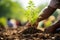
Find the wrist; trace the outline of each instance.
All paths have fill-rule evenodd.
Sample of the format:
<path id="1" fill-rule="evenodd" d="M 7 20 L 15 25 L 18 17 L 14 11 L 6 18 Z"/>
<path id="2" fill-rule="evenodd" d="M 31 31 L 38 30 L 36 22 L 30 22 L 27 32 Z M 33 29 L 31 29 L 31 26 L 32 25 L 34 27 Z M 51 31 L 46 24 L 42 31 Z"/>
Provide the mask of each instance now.
<path id="1" fill-rule="evenodd" d="M 43 18 L 42 17 L 38 17 L 36 22 L 39 22 L 43 20 Z"/>

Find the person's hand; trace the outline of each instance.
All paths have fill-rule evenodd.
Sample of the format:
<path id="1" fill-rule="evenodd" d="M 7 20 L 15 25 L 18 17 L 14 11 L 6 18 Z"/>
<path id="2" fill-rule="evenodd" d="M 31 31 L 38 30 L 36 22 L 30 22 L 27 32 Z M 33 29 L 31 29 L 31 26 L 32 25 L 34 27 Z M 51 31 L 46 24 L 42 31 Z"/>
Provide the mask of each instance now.
<path id="1" fill-rule="evenodd" d="M 39 22 L 42 21 L 42 17 L 40 15 L 36 20 L 36 22 L 31 26 L 38 27 Z"/>
<path id="2" fill-rule="evenodd" d="M 36 21 L 32 26 L 37 28 L 39 23 L 39 22 Z"/>
<path id="3" fill-rule="evenodd" d="M 41 22 L 41 17 L 37 18 L 36 22 L 33 24 L 32 24 L 28 21 L 29 22 L 25 25 L 28 27 L 33 26 L 33 27 L 37 27 L 39 23 L 40 20 Z"/>
<path id="4" fill-rule="evenodd" d="M 36 22 L 33 24 L 32 24 L 29 22 L 24 26 L 29 27 L 37 27 L 38 26 L 38 22 Z"/>
<path id="5" fill-rule="evenodd" d="M 53 33 L 54 31 L 54 30 L 53 26 L 49 26 L 48 28 L 45 28 L 44 32 L 47 33 Z"/>
<path id="6" fill-rule="evenodd" d="M 32 25 L 30 22 L 29 22 L 24 26 L 29 27 Z"/>

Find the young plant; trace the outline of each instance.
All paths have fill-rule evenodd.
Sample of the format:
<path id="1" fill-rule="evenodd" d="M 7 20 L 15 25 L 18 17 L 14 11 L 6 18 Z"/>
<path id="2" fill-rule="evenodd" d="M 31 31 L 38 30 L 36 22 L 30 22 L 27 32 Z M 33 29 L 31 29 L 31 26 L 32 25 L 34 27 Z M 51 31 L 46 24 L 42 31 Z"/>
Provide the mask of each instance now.
<path id="1" fill-rule="evenodd" d="M 36 10 L 36 6 L 34 5 L 33 0 L 29 0 L 29 4 L 28 2 L 29 6 L 27 6 L 26 16 L 29 21 L 29 23 L 30 21 L 32 25 L 36 20 L 38 16 L 38 10 Z"/>

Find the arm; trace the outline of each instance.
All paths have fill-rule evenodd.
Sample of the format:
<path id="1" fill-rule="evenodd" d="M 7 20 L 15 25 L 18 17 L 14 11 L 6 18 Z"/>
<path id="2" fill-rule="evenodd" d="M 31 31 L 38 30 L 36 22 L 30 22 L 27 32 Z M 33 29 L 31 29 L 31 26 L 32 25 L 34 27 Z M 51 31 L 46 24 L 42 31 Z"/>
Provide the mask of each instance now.
<path id="1" fill-rule="evenodd" d="M 38 22 L 47 18 L 51 15 L 52 15 L 55 10 L 57 9 L 55 8 L 51 8 L 53 7 L 47 6 L 49 7 L 45 9 L 41 15 L 37 18 L 37 22 Z"/>
<path id="2" fill-rule="evenodd" d="M 60 6 L 59 3 L 60 5 L 60 1 L 58 0 L 51 0 L 49 6 L 43 11 L 42 15 L 40 15 L 37 19 L 37 23 L 38 22 L 47 18 L 51 15 L 52 15 L 55 10 Z M 41 16 L 41 19 L 40 17 Z"/>
<path id="3" fill-rule="evenodd" d="M 33 26 L 37 27 L 39 22 L 43 20 L 48 18 L 49 16 L 53 14 L 53 12 L 58 8 L 53 8 L 49 6 L 43 11 L 43 12 L 37 19 L 35 23 L 34 22 Z"/>
<path id="4" fill-rule="evenodd" d="M 52 33 L 56 31 L 56 29 L 60 28 L 60 20 L 51 26 L 45 29 L 45 32 L 48 33 Z"/>

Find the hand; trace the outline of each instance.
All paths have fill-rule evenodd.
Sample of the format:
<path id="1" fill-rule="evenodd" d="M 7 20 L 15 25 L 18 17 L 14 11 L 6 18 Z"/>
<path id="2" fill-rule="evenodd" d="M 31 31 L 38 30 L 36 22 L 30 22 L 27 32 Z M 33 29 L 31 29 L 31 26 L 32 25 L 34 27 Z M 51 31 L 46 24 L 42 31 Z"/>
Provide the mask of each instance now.
<path id="1" fill-rule="evenodd" d="M 47 33 L 53 33 L 54 31 L 54 30 L 53 26 L 49 26 L 51 27 L 45 28 L 44 32 Z"/>
<path id="2" fill-rule="evenodd" d="M 39 22 L 36 21 L 32 26 L 37 28 Z"/>
<path id="3" fill-rule="evenodd" d="M 29 22 L 24 26 L 29 27 L 37 27 L 38 26 L 38 22 L 35 22 L 33 25 Z"/>
<path id="4" fill-rule="evenodd" d="M 34 24 L 32 24 L 29 22 L 25 25 L 28 27 L 32 27 L 30 26 L 37 27 L 40 20 L 39 17 Z"/>
<path id="5" fill-rule="evenodd" d="M 39 22 L 42 20 L 42 17 L 38 17 L 36 21 L 33 25 L 34 27 L 38 27 Z"/>
<path id="6" fill-rule="evenodd" d="M 32 24 L 29 22 L 24 26 L 29 27 L 31 27 Z"/>

